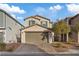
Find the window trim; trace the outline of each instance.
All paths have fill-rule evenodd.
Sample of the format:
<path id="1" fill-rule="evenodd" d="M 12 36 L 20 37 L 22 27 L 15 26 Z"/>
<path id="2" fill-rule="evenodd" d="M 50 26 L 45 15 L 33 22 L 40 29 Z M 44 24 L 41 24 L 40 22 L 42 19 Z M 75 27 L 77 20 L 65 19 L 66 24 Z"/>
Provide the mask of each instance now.
<path id="1" fill-rule="evenodd" d="M 35 23 L 35 21 L 34 20 L 30 20 L 29 22 L 29 26 L 36 24 Z"/>
<path id="2" fill-rule="evenodd" d="M 41 25 L 45 27 L 47 27 L 47 21 L 41 21 Z M 44 24 L 44 22 L 45 22 L 45 23 Z"/>

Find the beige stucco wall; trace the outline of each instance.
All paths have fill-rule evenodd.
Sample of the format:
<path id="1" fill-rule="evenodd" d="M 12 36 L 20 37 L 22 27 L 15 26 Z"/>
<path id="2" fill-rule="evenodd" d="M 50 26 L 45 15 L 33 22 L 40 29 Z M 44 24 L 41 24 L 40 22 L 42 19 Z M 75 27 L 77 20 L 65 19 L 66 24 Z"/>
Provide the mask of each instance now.
<path id="1" fill-rule="evenodd" d="M 36 22 L 34 23 L 40 24 L 39 20 L 33 18 L 29 18 L 28 20 L 27 18 L 24 22 L 24 26 L 27 27 L 29 26 L 29 22 L 30 20 L 34 20 Z"/>
<path id="2" fill-rule="evenodd" d="M 36 16 L 38 17 L 35 17 L 40 19 L 40 23 L 41 22 L 47 21 L 47 27 L 50 28 L 50 21 L 49 20 Z M 41 23 L 40 24 L 41 26 Z"/>
<path id="3" fill-rule="evenodd" d="M 53 27 L 53 23 L 50 22 L 49 24 L 49 28 L 52 28 Z"/>

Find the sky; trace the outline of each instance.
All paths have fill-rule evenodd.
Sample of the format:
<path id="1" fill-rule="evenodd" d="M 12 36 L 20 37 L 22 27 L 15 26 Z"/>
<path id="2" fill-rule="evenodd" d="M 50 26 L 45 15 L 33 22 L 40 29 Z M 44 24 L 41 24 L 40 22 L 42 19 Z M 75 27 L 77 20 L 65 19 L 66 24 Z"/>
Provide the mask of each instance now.
<path id="1" fill-rule="evenodd" d="M 0 9 L 2 9 L 9 13 L 12 17 L 16 18 L 19 22 L 23 24 L 25 18 L 29 17 L 30 16 L 38 15 L 43 16 L 49 19 L 54 22 L 58 20 L 59 19 L 64 19 L 64 18 L 73 16 L 79 13 L 79 4 L 77 3 L 78 4 L 70 3 L 71 4 L 67 3 L 8 3 L 2 4 L 1 2 L 0 7 Z"/>

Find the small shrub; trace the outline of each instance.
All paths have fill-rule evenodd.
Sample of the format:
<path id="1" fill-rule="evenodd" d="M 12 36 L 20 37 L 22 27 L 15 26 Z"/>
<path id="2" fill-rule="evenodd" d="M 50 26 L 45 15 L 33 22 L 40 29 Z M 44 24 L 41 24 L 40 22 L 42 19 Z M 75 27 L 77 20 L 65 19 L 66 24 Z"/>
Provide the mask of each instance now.
<path id="1" fill-rule="evenodd" d="M 69 38 L 68 41 L 70 42 L 74 42 L 75 40 L 71 38 Z"/>
<path id="2" fill-rule="evenodd" d="M 61 52 L 68 51 L 70 46 L 64 43 L 60 42 L 55 42 L 57 43 L 52 43 L 52 45 L 57 52 Z"/>
<path id="3" fill-rule="evenodd" d="M 6 49 L 6 44 L 4 43 L 0 43 L 0 49 L 1 51 Z"/>
<path id="4" fill-rule="evenodd" d="M 53 46 L 56 47 L 60 47 L 62 45 L 59 43 L 57 43 Z"/>
<path id="5" fill-rule="evenodd" d="M 56 42 L 51 45 L 54 47 L 61 47 L 62 46 L 61 42 Z"/>
<path id="6" fill-rule="evenodd" d="M 58 52 L 64 52 L 68 51 L 68 49 L 64 48 L 56 48 L 54 49 Z"/>
<path id="7" fill-rule="evenodd" d="M 69 38 L 67 44 L 74 45 L 75 44 L 75 40 L 71 38 Z"/>
<path id="8" fill-rule="evenodd" d="M 67 44 L 71 45 L 75 45 L 75 42 L 69 42 L 68 40 Z"/>
<path id="9" fill-rule="evenodd" d="M 52 46 L 58 48 L 67 48 L 67 45 L 63 43 L 59 42 L 55 43 L 53 43 Z"/>
<path id="10" fill-rule="evenodd" d="M 16 43 L 10 43 L 12 44 L 7 44 L 6 49 L 6 51 L 12 52 L 13 51 L 21 45 Z"/>
<path id="11" fill-rule="evenodd" d="M 10 48 L 6 49 L 6 51 L 12 52 L 14 49 L 13 48 Z"/>
<path id="12" fill-rule="evenodd" d="M 67 44 L 73 44 L 73 42 L 67 42 Z"/>

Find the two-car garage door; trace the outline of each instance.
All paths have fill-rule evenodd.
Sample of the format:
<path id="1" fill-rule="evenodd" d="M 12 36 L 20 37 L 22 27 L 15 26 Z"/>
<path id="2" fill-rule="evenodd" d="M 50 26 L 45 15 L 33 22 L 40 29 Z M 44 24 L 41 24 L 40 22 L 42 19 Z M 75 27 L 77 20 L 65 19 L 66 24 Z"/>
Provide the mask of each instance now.
<path id="1" fill-rule="evenodd" d="M 42 43 L 43 42 L 42 38 L 43 40 L 43 35 L 42 34 L 44 33 L 40 32 L 26 32 L 25 37 L 27 43 Z M 46 38 L 45 37 L 44 42 L 46 42 Z"/>

